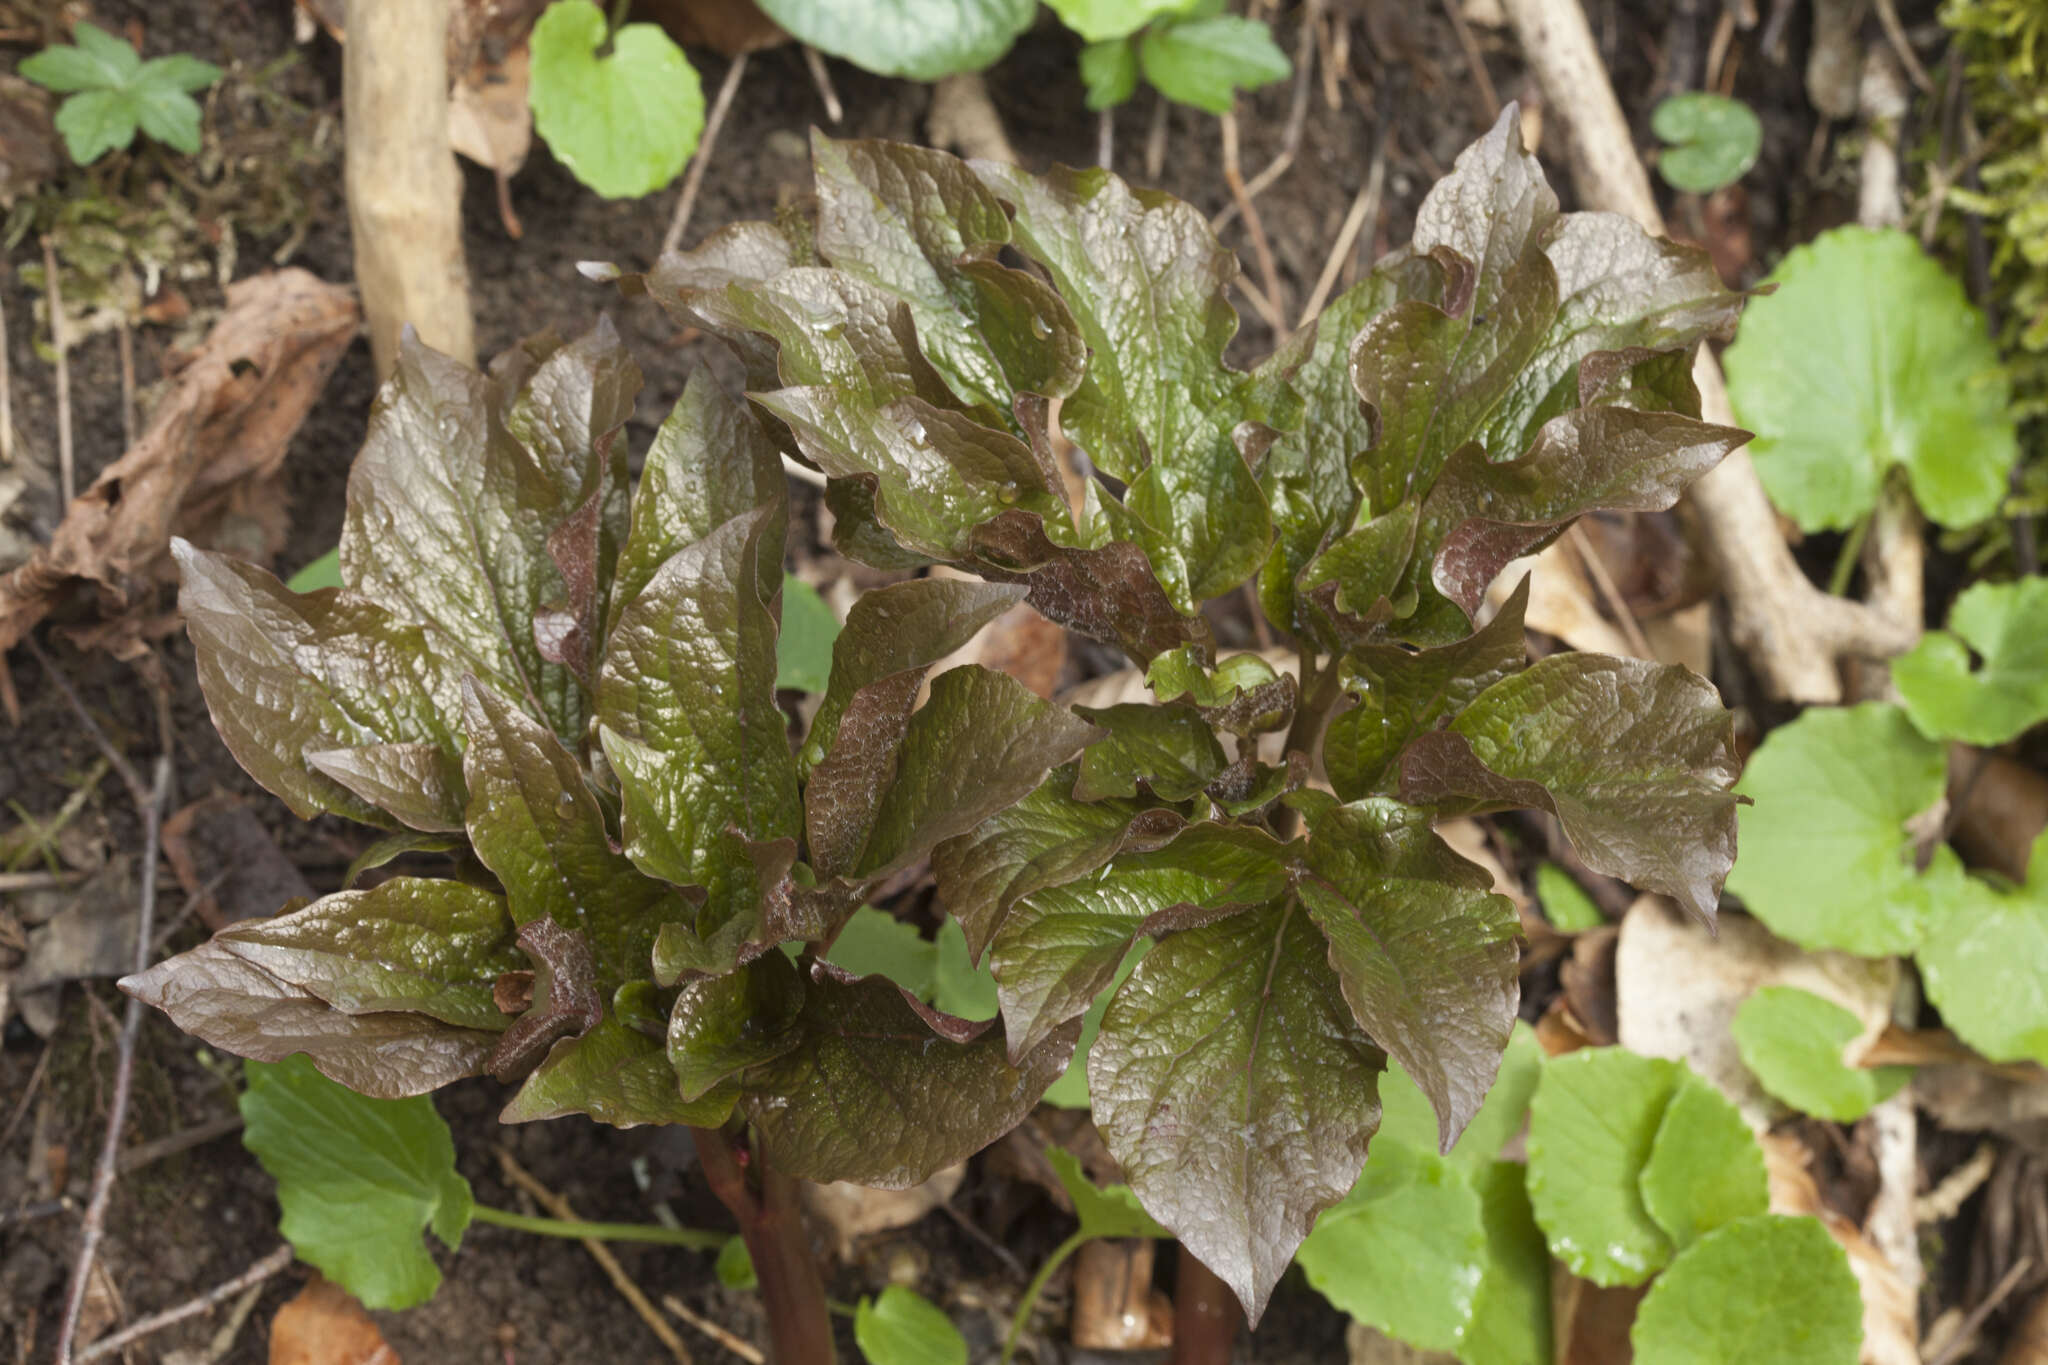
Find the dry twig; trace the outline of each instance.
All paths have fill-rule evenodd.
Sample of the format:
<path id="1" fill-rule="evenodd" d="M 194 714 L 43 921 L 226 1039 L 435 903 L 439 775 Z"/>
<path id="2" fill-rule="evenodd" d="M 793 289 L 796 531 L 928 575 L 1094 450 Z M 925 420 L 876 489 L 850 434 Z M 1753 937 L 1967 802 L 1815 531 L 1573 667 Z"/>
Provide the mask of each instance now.
<path id="1" fill-rule="evenodd" d="M 120 403 L 124 451 L 133 447 L 137 435 L 135 397 L 136 386 L 132 327 L 124 317 L 116 329 L 120 385 Z"/>
<path id="2" fill-rule="evenodd" d="M 1452 25 L 1473 82 L 1483 122 L 1488 125 L 1497 119 L 1501 105 L 1474 35 L 1464 14 L 1461 0 L 1441 0 L 1441 5 Z"/>
<path id="3" fill-rule="evenodd" d="M 0 465 L 12 464 L 14 460 L 11 379 L 8 339 L 4 303 L 0 303 Z"/>
<path id="4" fill-rule="evenodd" d="M 1242 214 L 1260 272 L 1263 292 L 1270 306 L 1260 312 L 1276 317 L 1284 315 L 1288 302 L 1268 237 L 1249 195 L 1241 172 L 1238 129 L 1234 113 L 1220 115 L 1223 155 L 1223 173 L 1226 184 Z"/>
<path id="5" fill-rule="evenodd" d="M 292 1247 L 287 1243 L 280 1246 L 237 1276 L 180 1305 L 143 1319 L 98 1341 L 75 1357 L 79 1365 L 116 1354 L 135 1342 L 166 1328 L 206 1312 L 219 1303 L 262 1283 L 285 1270 L 293 1261 Z"/>
<path id="6" fill-rule="evenodd" d="M 603 1242 L 595 1238 L 581 1238 L 581 1243 L 621 1294 L 668 1349 L 679 1365 L 693 1365 L 693 1359 L 684 1343 L 626 1272 Z M 555 1217 L 567 1221 L 578 1221 L 578 1216 L 565 1198 L 549 1189 L 521 1166 L 506 1148 L 499 1146 L 497 1152 L 506 1180 L 523 1190 Z"/>
<path id="7" fill-rule="evenodd" d="M 100 1240 L 120 1155 L 120 1145 L 132 1089 L 135 1050 L 145 1010 L 139 998 L 128 998 L 117 1045 L 115 1071 L 105 1134 L 97 1161 L 55 1353 L 58 1365 L 71 1365 L 73 1340 Z M 172 772 L 170 733 L 163 734 L 150 785 L 145 786 L 138 772 L 104 734 L 69 681 L 31 636 L 24 640 L 51 682 L 56 686 L 95 745 L 100 748 L 128 790 L 143 823 L 143 846 L 133 969 L 138 973 L 149 968 L 156 899 L 156 868 L 165 803 L 169 800 Z"/>
<path id="8" fill-rule="evenodd" d="M 806 66 L 822 102 L 829 122 L 836 125 L 843 120 L 844 110 L 836 91 L 823 55 L 814 48 L 806 45 L 802 49 Z"/>
<path id="9" fill-rule="evenodd" d="M 1328 0 L 1309 0 L 1302 15 L 1294 57 L 1295 81 L 1280 150 L 1273 160 L 1244 186 L 1246 201 L 1254 200 L 1291 168 L 1301 143 L 1311 91 L 1317 44 L 1323 9 Z M 1234 199 L 1211 220 L 1211 229 L 1220 234 L 1241 210 Z"/>
<path id="10" fill-rule="evenodd" d="M 68 345 L 58 264 L 52 238 L 44 234 L 41 241 L 45 272 L 45 286 L 50 322 L 51 344 L 55 359 L 55 394 L 57 411 L 60 491 L 63 505 L 68 508 L 76 493 L 70 386 L 67 351 Z"/>
<path id="11" fill-rule="evenodd" d="M 718 1343 L 728 1351 L 753 1365 L 766 1365 L 766 1355 L 755 1346 L 722 1326 L 690 1309 L 673 1294 L 664 1294 L 661 1306 L 671 1314 Z"/>
<path id="12" fill-rule="evenodd" d="M 693 213 L 696 200 L 719 135 L 749 61 L 749 54 L 743 51 L 732 58 L 710 110 L 668 226 L 660 245 L 659 255 L 664 256 L 678 249 Z"/>
<path id="13" fill-rule="evenodd" d="M 1366 225 L 1378 219 L 1386 172 L 1388 144 L 1388 125 L 1383 119 L 1365 184 L 1355 197 L 1312 293 L 1296 326 L 1305 326 L 1320 313 L 1327 302 L 1346 263 L 1352 259 L 1357 238 Z"/>

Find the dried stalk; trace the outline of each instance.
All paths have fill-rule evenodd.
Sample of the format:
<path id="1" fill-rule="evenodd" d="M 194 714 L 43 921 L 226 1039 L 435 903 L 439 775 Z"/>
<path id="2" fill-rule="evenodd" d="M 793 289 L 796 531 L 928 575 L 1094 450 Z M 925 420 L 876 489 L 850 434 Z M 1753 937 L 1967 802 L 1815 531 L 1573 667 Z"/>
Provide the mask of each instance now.
<path id="1" fill-rule="evenodd" d="M 707 118 L 658 254 L 664 256 L 678 249 L 693 214 L 696 201 L 719 135 L 749 61 L 749 55 L 742 51 L 731 60 Z"/>

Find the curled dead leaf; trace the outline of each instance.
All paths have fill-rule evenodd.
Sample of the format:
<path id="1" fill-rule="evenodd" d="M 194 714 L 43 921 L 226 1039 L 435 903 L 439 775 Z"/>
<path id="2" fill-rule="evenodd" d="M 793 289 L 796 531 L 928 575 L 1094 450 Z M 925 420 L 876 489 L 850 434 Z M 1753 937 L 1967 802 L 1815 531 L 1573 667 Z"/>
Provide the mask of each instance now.
<path id="1" fill-rule="evenodd" d="M 400 1356 L 387 1344 L 361 1304 L 343 1288 L 317 1275 L 295 1297 L 278 1310 L 271 1325 L 268 1365 L 400 1365 Z"/>

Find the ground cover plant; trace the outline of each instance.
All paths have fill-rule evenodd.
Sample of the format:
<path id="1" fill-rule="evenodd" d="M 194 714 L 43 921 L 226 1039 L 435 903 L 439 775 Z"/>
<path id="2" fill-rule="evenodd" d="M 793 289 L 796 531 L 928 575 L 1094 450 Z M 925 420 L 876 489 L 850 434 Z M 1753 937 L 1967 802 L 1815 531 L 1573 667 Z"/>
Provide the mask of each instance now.
<path id="1" fill-rule="evenodd" d="M 367 865 L 422 848 L 451 854 L 449 877 L 400 876 L 241 925 L 124 983 L 210 1043 L 264 1061 L 304 1052 L 322 1073 L 364 1094 L 399 1099 L 484 1071 L 514 1087 L 503 1116 L 689 1125 L 709 1182 L 740 1220 L 783 1361 L 830 1358 L 823 1294 L 793 1217 L 796 1179 L 910 1186 L 1008 1131 L 1067 1067 L 1090 1007 L 1102 1011 L 1085 1072 L 1093 1114 L 1139 1205 L 1256 1316 L 1320 1213 L 1352 1193 L 1382 1115 L 1375 1088 L 1391 1059 L 1415 1082 L 1446 1152 L 1479 1111 L 1509 1041 L 1518 991 L 1513 908 L 1430 828 L 1447 816 L 1531 806 L 1554 814 L 1586 865 L 1670 896 L 1709 921 L 1735 851 L 1732 726 L 1711 686 L 1684 668 L 1575 653 L 1526 662 L 1521 590 L 1484 610 L 1499 570 L 1595 509 L 1662 509 L 1743 437 L 1698 421 L 1690 352 L 1737 309 L 1704 258 L 1604 214 L 1562 215 L 1509 111 L 1423 203 L 1413 240 L 1252 371 L 1230 367 L 1232 259 L 1189 206 L 1097 171 L 1030 173 L 893 144 L 815 140 L 816 215 L 735 227 L 622 283 L 731 342 L 749 370 L 744 403 L 699 373 L 661 430 L 629 495 L 621 433 L 639 374 L 612 331 L 531 340 L 478 375 L 413 343 L 378 403 L 351 481 L 337 587 L 300 595 L 243 563 L 181 545 L 182 601 L 214 719 L 236 759 L 302 816 L 328 811 L 391 830 Z M 884 569 L 948 563 L 976 578 L 908 578 L 854 604 L 807 727 L 777 706 L 787 452 L 823 470 L 842 551 Z M 970 956 L 993 975 L 1000 1021 L 973 1023 L 829 960 L 843 927 L 890 877 L 928 860 Z M 1144 667 L 1153 701 L 1069 711 L 978 665 L 930 675 L 934 663 L 1019 600 Z M 1218 653 L 1200 604 L 1249 586 L 1300 668 Z"/>

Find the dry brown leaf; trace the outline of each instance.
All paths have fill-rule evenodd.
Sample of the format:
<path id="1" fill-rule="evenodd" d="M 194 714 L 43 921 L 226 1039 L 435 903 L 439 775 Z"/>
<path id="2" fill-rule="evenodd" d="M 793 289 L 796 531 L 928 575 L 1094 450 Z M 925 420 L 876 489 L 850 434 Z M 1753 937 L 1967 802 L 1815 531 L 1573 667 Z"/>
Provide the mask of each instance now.
<path id="1" fill-rule="evenodd" d="M 1999 1365 L 2048 1365 L 2048 1291 L 2037 1296 L 2013 1333 L 1999 1361 Z"/>
<path id="2" fill-rule="evenodd" d="M 2027 766 L 1998 754 L 1958 744 L 1950 746 L 1948 764 L 1948 792 L 1953 811 L 1953 838 L 1958 849 L 1971 865 L 1990 868 L 2015 881 L 2025 881 L 2027 860 L 2034 840 L 2048 824 L 2048 778 Z"/>
<path id="3" fill-rule="evenodd" d="M 533 121 L 528 99 L 530 51 L 523 43 L 507 51 L 499 61 L 484 55 L 454 80 L 449 101 L 449 135 L 453 150 L 505 178 L 517 172 L 523 165 L 531 149 Z"/>
<path id="4" fill-rule="evenodd" d="M 1600 612 L 1594 592 L 1573 549 L 1562 540 L 1535 557 L 1513 561 L 1496 580 L 1487 597 L 1496 607 L 1506 600 L 1526 573 L 1532 578 L 1525 617 L 1526 629 L 1552 635 L 1580 651 L 1631 657 L 1636 653 L 1620 630 Z"/>
<path id="5" fill-rule="evenodd" d="M 840 1260 L 851 1260 L 856 1244 L 861 1238 L 913 1224 L 950 1199 L 964 1179 L 964 1164 L 943 1169 L 921 1184 L 902 1190 L 877 1189 L 841 1182 L 826 1184 L 803 1183 L 801 1193 L 805 1209 L 830 1228 Z"/>
<path id="6" fill-rule="evenodd" d="M 183 807 L 163 823 L 162 850 L 200 919 L 215 932 L 238 920 L 273 915 L 288 901 L 315 893 L 245 800 L 219 793 Z"/>
<path id="7" fill-rule="evenodd" d="M 1346 1329 L 1346 1343 L 1349 1365 L 1457 1365 L 1457 1357 L 1451 1354 L 1425 1350 L 1387 1336 L 1366 1324 L 1353 1320 Z"/>
<path id="8" fill-rule="evenodd" d="M 400 1365 L 400 1359 L 358 1301 L 343 1288 L 316 1275 L 295 1297 L 279 1309 L 271 1324 L 268 1365 Z"/>
<path id="9" fill-rule="evenodd" d="M 789 41 L 788 35 L 751 0 L 639 0 L 634 14 L 659 23 L 682 45 L 708 47 L 728 57 L 764 49 Z"/>
<path id="10" fill-rule="evenodd" d="M 278 478 L 290 440 L 357 331 L 359 316 L 352 291 L 288 268 L 229 285 L 226 311 L 199 349 L 176 366 L 167 392 L 135 445 L 72 501 L 50 544 L 0 580 L 0 651 L 11 647 L 76 587 L 91 585 L 103 616 L 127 616 L 165 568 L 172 534 L 254 557 L 276 550 L 263 526 L 265 507 L 280 507 Z M 106 642 L 118 653 L 133 652 L 118 640 Z"/>
<path id="11" fill-rule="evenodd" d="M 1760 986 L 1778 984 L 1800 987 L 1849 1009 L 1863 1025 L 1863 1034 L 1847 1051 L 1853 1060 L 1880 1035 L 1888 1022 L 1899 969 L 1895 959 L 1872 961 L 1834 952 L 1808 953 L 1774 936 L 1755 919 L 1729 911 L 1720 915 L 1718 936 L 1713 936 L 1661 897 L 1641 896 L 1623 919 L 1616 959 L 1617 1018 L 1620 1044 L 1644 1055 L 1684 1060 L 1733 1100 L 1754 1128 L 1762 1129 L 1783 1112 L 1743 1065 L 1729 1028 L 1740 1005 Z"/>
<path id="12" fill-rule="evenodd" d="M 1552 1281 L 1554 1365 L 1627 1365 L 1633 1358 L 1630 1332 L 1637 1309 L 1649 1286 L 1601 1287 L 1572 1274 L 1560 1263 L 1553 1262 Z"/>
<path id="13" fill-rule="evenodd" d="M 1810 1171 L 1811 1155 L 1797 1137 L 1785 1132 L 1767 1132 L 1759 1136 L 1765 1158 L 1771 1212 L 1816 1217 L 1846 1253 L 1862 1297 L 1864 1340 L 1859 1365 L 1920 1365 L 1913 1298 L 1880 1252 L 1851 1222 L 1825 1205 Z"/>
<path id="14" fill-rule="evenodd" d="M 0 207 L 11 207 L 20 196 L 34 191 L 63 165 L 51 114 L 51 98 L 47 92 L 14 75 L 0 75 Z"/>

